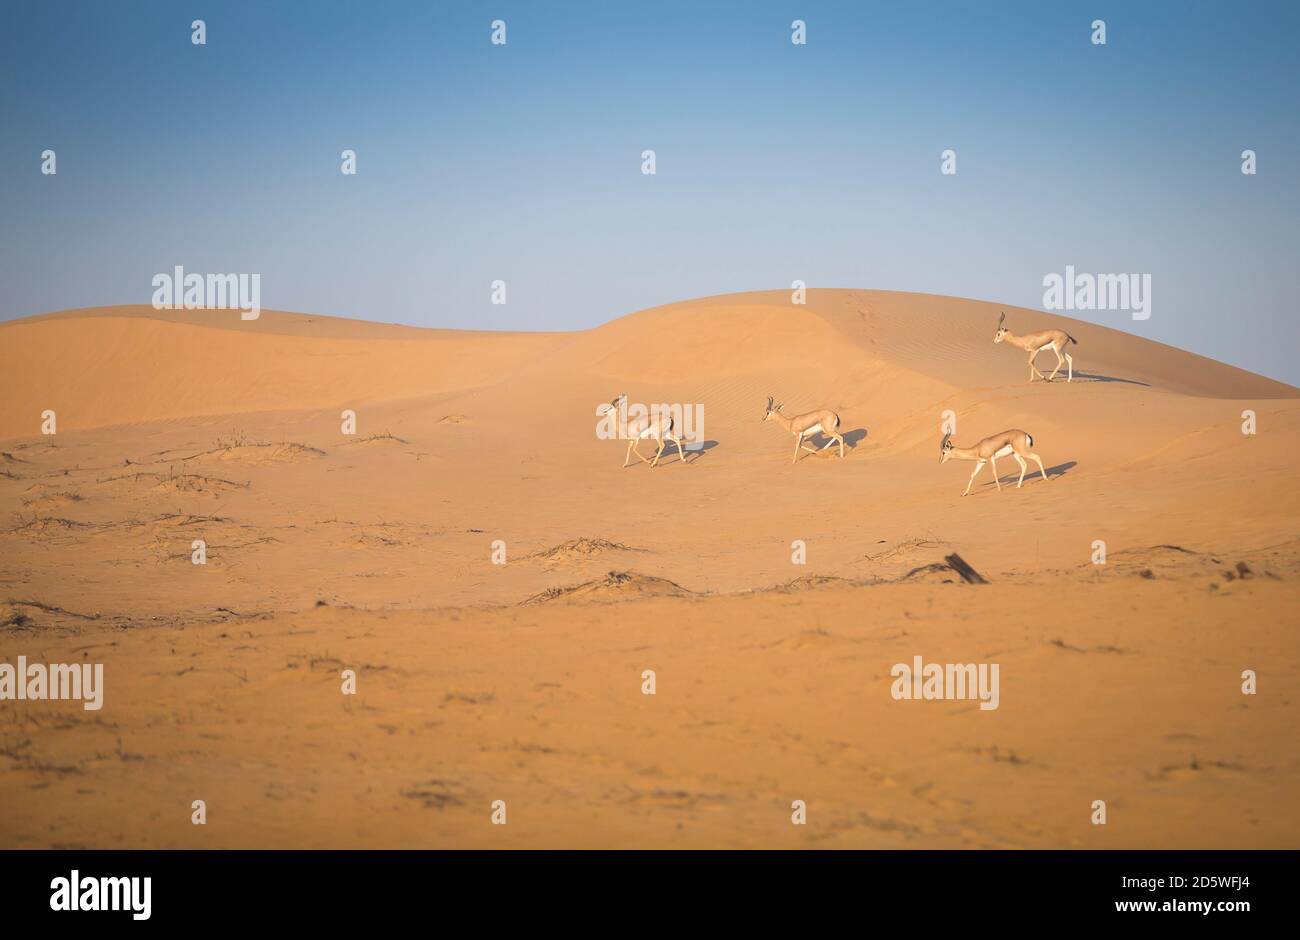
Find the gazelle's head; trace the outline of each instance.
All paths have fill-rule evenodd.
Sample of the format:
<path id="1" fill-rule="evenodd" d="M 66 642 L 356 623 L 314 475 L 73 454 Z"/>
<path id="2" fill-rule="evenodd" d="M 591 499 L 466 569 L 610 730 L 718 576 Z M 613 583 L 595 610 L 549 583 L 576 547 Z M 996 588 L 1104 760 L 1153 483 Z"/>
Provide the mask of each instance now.
<path id="1" fill-rule="evenodd" d="M 1005 319 L 1005 313 L 1001 312 L 999 321 L 994 340 L 994 344 L 1002 342 L 1009 331 L 1004 325 Z"/>
<path id="2" fill-rule="evenodd" d="M 771 420 L 774 416 L 778 414 L 783 406 L 783 402 L 778 402 L 774 403 L 774 398 L 768 395 L 765 413 L 762 420 L 765 421 Z"/>
<path id="3" fill-rule="evenodd" d="M 620 393 L 613 399 L 612 399 L 608 406 L 609 410 L 617 411 L 627 398 L 626 393 Z"/>
<path id="4" fill-rule="evenodd" d="M 941 449 L 940 464 L 945 463 L 950 457 L 954 446 L 952 442 L 950 433 L 945 433 L 941 441 Z"/>

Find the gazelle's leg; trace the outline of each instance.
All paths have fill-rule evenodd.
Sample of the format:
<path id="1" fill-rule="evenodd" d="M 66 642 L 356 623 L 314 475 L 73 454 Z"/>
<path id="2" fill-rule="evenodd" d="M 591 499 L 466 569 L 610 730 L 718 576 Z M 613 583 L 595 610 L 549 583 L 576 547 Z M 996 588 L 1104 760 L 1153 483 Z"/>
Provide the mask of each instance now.
<path id="1" fill-rule="evenodd" d="M 630 461 L 630 457 L 637 441 L 636 437 L 632 439 L 629 443 L 627 451 L 625 454 L 625 462 L 622 468 L 628 468 Z"/>
<path id="2" fill-rule="evenodd" d="M 657 438 L 658 447 L 655 455 L 651 463 L 651 467 L 656 466 L 663 452 L 666 445 L 666 441 L 664 437 Z"/>
<path id="3" fill-rule="evenodd" d="M 684 464 L 686 463 L 680 439 L 681 438 L 675 437 L 670 438 L 678 449 L 680 462 Z"/>
<path id="4" fill-rule="evenodd" d="M 792 464 L 796 462 L 802 445 L 802 437 L 796 434 L 796 444 L 794 452 L 794 456 L 792 460 Z"/>
<path id="5" fill-rule="evenodd" d="M 994 455 L 990 460 L 991 471 L 993 475 L 998 491 L 1001 489 L 998 470 L 996 464 L 996 458 Z"/>
<path id="6" fill-rule="evenodd" d="M 634 438 L 634 452 L 643 463 L 647 463 L 650 461 L 640 453 L 639 448 L 640 436 Z"/>
<path id="7" fill-rule="evenodd" d="M 1020 466 L 1020 473 L 1016 488 L 1021 488 L 1027 468 L 1027 463 L 1019 454 L 1013 453 L 1014 458 Z"/>
<path id="8" fill-rule="evenodd" d="M 1068 365 L 1068 374 L 1067 383 L 1072 382 L 1072 357 L 1069 353 L 1065 353 L 1064 356 Z"/>
<path id="9" fill-rule="evenodd" d="M 977 464 L 968 481 L 968 484 L 965 491 L 963 492 L 962 496 L 968 495 L 971 487 L 976 476 L 983 468 L 985 462 L 981 460 L 977 462 Z"/>
<path id="10" fill-rule="evenodd" d="M 1029 453 L 1027 456 L 1034 460 L 1038 465 L 1043 478 L 1046 482 L 1050 480 L 1047 476 L 1041 460 L 1039 456 L 1033 453 Z"/>
<path id="11" fill-rule="evenodd" d="M 842 459 L 844 455 L 844 440 L 842 436 L 836 433 L 835 437 L 838 442 L 839 448 L 839 455 Z"/>
<path id="12" fill-rule="evenodd" d="M 1032 382 L 1035 374 L 1046 381 L 1046 377 L 1036 367 L 1035 360 L 1039 350 L 1036 350 L 1029 355 L 1029 364 L 1031 371 L 1030 381 Z"/>
<path id="13" fill-rule="evenodd" d="M 1057 365 L 1048 381 L 1052 381 L 1059 372 L 1060 368 L 1064 365 L 1065 360 L 1060 351 L 1056 346 L 1052 346 L 1052 351 L 1056 354 L 1058 361 Z"/>

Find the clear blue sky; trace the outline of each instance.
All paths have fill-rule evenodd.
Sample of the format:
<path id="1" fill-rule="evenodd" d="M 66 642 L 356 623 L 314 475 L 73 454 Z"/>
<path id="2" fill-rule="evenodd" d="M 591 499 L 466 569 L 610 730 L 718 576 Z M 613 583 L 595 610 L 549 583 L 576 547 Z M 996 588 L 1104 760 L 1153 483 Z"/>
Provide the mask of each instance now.
<path id="1" fill-rule="evenodd" d="M 731 291 L 812 286 L 915 290 L 1041 307 L 1043 276 L 1071 264 L 1081 271 L 1151 273 L 1154 314 L 1145 323 L 1107 311 L 1083 316 L 1299 384 L 1297 298 L 1300 294 L 1300 4 L 1292 2 L 703 2 L 219 2 L 5 0 L 0 12 L 0 319 L 78 306 L 150 302 L 152 276 L 182 263 L 189 271 L 261 273 L 263 306 L 430 326 L 527 329 L 581 329 L 657 303 Z M 490 21 L 507 20 L 507 46 L 489 44 Z M 939 174 L 940 151 L 957 150 L 957 176 Z M 807 20 L 808 45 L 790 44 L 790 21 Z M 341 150 L 358 152 L 357 176 L 339 173 Z M 39 173 L 42 150 L 57 151 L 57 177 Z M 207 21 L 207 46 L 191 45 L 190 21 Z M 641 175 L 641 150 L 657 151 L 658 175 Z M 1240 173 L 1241 150 L 1258 152 L 1258 175 Z M 489 284 L 506 280 L 509 304 L 492 306 Z M 1090 22 L 1106 20 L 1108 45 L 1091 44 Z"/>

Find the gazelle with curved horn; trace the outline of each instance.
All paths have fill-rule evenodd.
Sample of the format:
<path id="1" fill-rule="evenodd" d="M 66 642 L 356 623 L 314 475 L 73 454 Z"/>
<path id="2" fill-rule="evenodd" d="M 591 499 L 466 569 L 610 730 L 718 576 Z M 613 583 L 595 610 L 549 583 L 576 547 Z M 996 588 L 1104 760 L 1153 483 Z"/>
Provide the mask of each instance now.
<path id="1" fill-rule="evenodd" d="M 1029 353 L 1030 383 L 1037 376 L 1050 382 L 1055 378 L 1062 365 L 1067 365 L 1067 382 L 1072 381 L 1072 358 L 1065 350 L 1069 342 L 1077 345 L 1077 341 L 1063 330 L 1045 330 L 1019 335 L 1012 333 L 1005 325 L 1005 312 L 1001 312 L 994 340 L 994 344 L 1006 342 Z M 1036 355 L 1049 348 L 1057 355 L 1058 363 L 1050 377 L 1045 377 L 1035 366 Z"/>
<path id="2" fill-rule="evenodd" d="M 630 466 L 630 457 L 634 451 L 643 463 L 649 463 L 651 467 L 656 466 L 668 442 L 674 443 L 678 451 L 680 461 L 686 465 L 680 437 L 671 414 L 667 409 L 651 408 L 647 414 L 629 418 L 626 423 L 626 434 L 629 440 L 629 444 L 623 468 Z M 657 452 L 651 461 L 639 452 L 639 442 L 643 439 L 652 439 L 658 443 Z M 620 393 L 609 403 L 608 408 L 613 411 L 620 411 L 626 403 L 627 397 L 625 393 Z"/>
<path id="3" fill-rule="evenodd" d="M 806 439 L 823 432 L 828 438 L 827 443 L 822 447 L 823 451 L 838 441 L 840 458 L 844 457 L 844 439 L 838 432 L 840 418 L 836 413 L 828 409 L 818 410 L 795 416 L 786 416 L 782 413 L 783 403 L 775 403 L 772 396 L 768 395 L 764 421 L 775 420 L 795 436 L 796 442 L 792 464 L 798 460 L 800 450 L 818 453 L 816 449 L 806 444 Z"/>
<path id="4" fill-rule="evenodd" d="M 1035 460 L 1045 481 L 1049 480 L 1039 456 L 1031 451 L 1034 442 L 1032 436 L 1023 430 L 1012 429 L 988 437 L 969 448 L 956 447 L 951 440 L 951 434 L 944 433 L 941 443 L 941 464 L 953 458 L 978 461 L 962 496 L 968 495 L 974 480 L 986 462 L 990 464 L 997 488 L 1001 489 L 996 462 L 997 457 L 1011 456 L 1020 465 L 1020 476 L 1016 487 L 1021 488 L 1027 468 L 1026 458 Z"/>

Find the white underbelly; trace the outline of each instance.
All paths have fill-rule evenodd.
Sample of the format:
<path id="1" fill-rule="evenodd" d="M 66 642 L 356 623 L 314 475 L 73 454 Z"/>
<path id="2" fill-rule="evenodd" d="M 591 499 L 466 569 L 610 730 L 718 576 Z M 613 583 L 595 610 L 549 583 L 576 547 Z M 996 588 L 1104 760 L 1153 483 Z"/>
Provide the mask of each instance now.
<path id="1" fill-rule="evenodd" d="M 822 432 L 822 427 L 819 423 L 804 430 L 801 434 L 802 437 L 808 437 Z"/>
<path id="2" fill-rule="evenodd" d="M 1000 449 L 993 455 L 996 457 L 1005 457 L 1010 455 L 1015 451 L 1011 444 L 1007 444 Z"/>
<path id="3" fill-rule="evenodd" d="M 1053 343 L 1049 342 L 1037 348 L 1037 352 L 1041 352 L 1044 350 L 1050 349 L 1053 347 Z"/>

